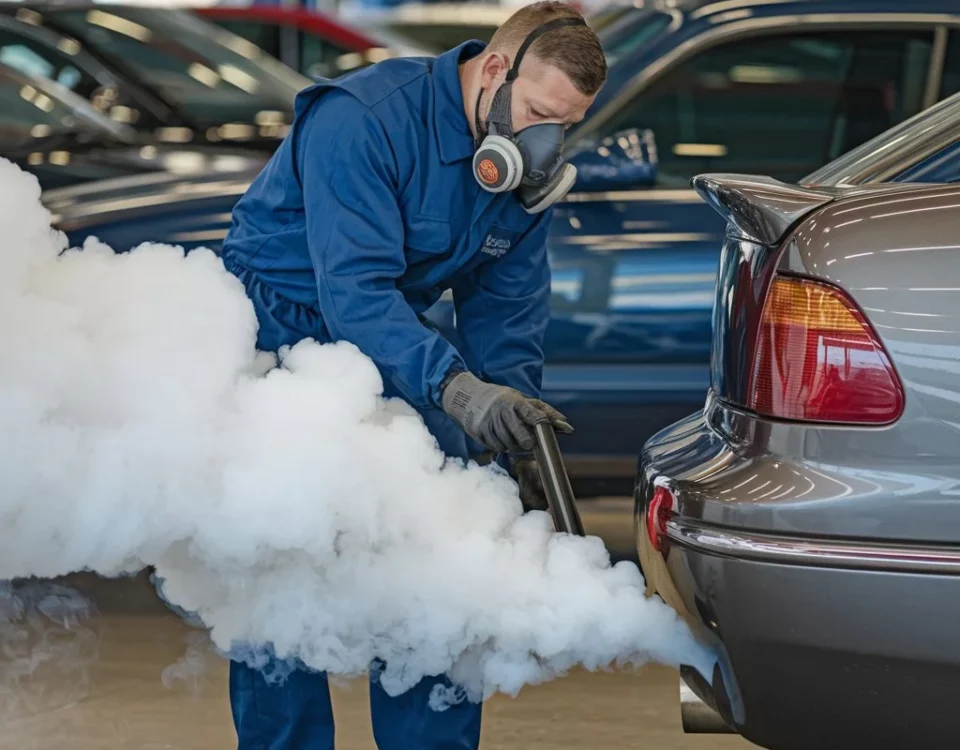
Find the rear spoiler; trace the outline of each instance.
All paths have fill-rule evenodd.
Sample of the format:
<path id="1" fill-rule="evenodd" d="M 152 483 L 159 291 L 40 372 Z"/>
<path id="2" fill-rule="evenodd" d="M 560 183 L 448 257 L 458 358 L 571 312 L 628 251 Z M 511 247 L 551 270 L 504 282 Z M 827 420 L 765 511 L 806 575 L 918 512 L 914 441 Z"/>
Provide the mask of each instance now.
<path id="1" fill-rule="evenodd" d="M 797 222 L 812 211 L 825 205 L 833 200 L 835 196 L 828 192 L 786 184 L 769 177 L 732 174 L 704 174 L 693 178 L 692 185 L 705 201 L 738 230 L 746 239 L 768 246 L 777 245 Z"/>

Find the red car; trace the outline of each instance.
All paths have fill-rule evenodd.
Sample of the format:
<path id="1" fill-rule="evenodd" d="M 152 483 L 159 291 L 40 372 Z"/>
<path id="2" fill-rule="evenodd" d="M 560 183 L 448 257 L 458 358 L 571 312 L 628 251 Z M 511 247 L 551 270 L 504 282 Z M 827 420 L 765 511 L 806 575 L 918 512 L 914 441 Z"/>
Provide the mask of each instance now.
<path id="1" fill-rule="evenodd" d="M 358 30 L 316 10 L 270 6 L 251 6 L 247 7 L 212 7 L 195 9 L 196 13 L 257 45 L 269 54 L 311 78 L 332 77 L 398 54 L 425 54 L 396 40 Z"/>

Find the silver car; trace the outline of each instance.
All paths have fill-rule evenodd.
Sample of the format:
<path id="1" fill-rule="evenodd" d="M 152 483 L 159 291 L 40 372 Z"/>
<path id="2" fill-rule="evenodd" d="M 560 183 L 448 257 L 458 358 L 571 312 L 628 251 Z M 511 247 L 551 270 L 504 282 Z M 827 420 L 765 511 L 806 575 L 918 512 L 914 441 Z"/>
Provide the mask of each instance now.
<path id="1" fill-rule="evenodd" d="M 703 175 L 694 180 L 695 189 L 728 220 L 714 307 L 710 390 L 704 410 L 654 436 L 644 448 L 636 490 L 638 550 L 649 587 L 684 616 L 719 656 L 712 676 L 682 670 L 686 726 L 695 731 L 730 728 L 763 747 L 787 750 L 949 748 L 960 744 L 957 704 L 960 697 L 960 184 L 960 131 L 960 98 L 953 97 L 841 158 L 795 185 L 744 175 Z"/>

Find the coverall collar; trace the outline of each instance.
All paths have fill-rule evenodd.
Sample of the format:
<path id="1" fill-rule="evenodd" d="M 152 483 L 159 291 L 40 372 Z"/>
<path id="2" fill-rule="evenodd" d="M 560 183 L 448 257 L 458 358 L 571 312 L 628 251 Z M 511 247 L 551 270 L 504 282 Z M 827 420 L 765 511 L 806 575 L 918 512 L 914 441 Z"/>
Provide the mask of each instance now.
<path id="1" fill-rule="evenodd" d="M 434 123 L 441 159 L 446 164 L 473 157 L 475 148 L 474 139 L 465 113 L 463 97 L 458 69 L 458 64 L 482 53 L 486 46 L 483 42 L 470 40 L 438 56 L 434 64 L 433 71 L 435 86 Z"/>

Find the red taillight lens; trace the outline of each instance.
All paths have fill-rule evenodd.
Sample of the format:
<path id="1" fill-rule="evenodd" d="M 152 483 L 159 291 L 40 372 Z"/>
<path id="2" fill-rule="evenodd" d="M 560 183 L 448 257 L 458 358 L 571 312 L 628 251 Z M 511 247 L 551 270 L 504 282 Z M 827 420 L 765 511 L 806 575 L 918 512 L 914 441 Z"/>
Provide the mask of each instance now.
<path id="1" fill-rule="evenodd" d="M 880 341 L 863 315 L 840 289 L 817 281 L 791 277 L 775 277 L 766 302 L 757 338 L 757 354 L 752 374 L 748 407 L 759 414 L 783 419 L 856 424 L 885 424 L 895 421 L 903 412 L 904 398 L 902 385 Z"/>
<path id="2" fill-rule="evenodd" d="M 666 533 L 666 524 L 673 512 L 674 498 L 670 491 L 664 487 L 660 486 L 655 488 L 651 499 L 647 506 L 645 518 L 647 534 L 653 549 L 659 551 L 661 550 L 661 539 Z"/>

